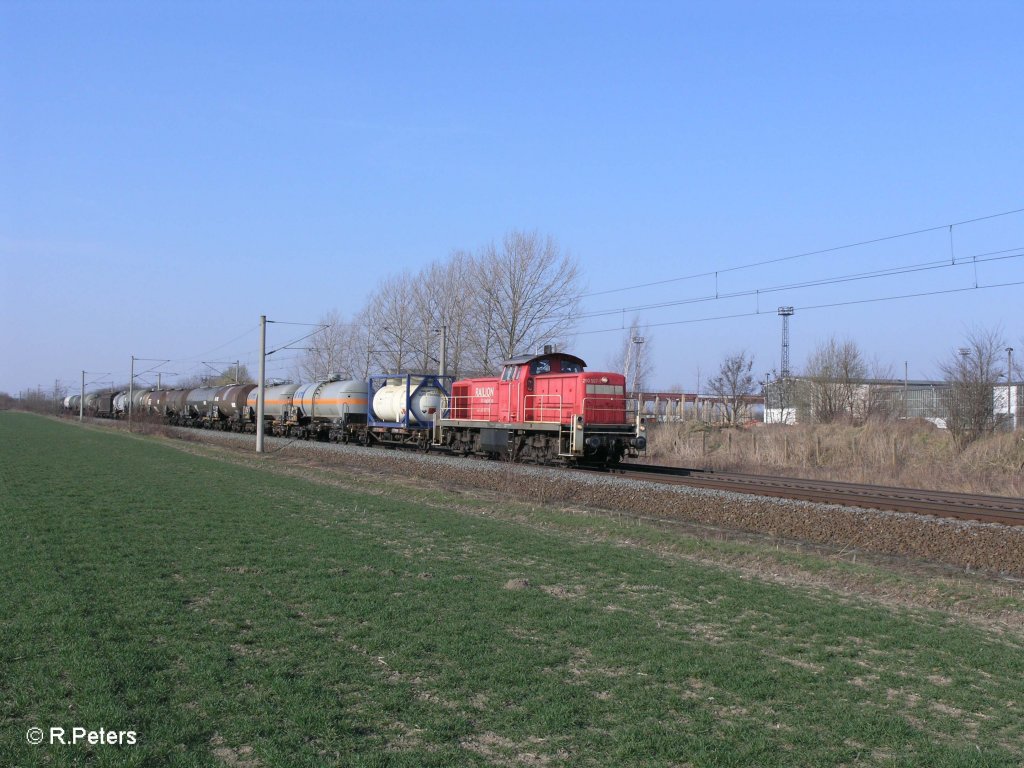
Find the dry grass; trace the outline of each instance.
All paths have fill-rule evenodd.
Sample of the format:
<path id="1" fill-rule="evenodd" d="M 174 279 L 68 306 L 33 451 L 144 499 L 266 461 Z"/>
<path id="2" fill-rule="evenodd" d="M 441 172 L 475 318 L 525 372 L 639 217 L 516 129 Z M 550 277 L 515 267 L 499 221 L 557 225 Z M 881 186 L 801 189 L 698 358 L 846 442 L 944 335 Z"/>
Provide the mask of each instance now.
<path id="1" fill-rule="evenodd" d="M 878 422 L 857 427 L 841 425 L 758 425 L 745 429 L 710 429 L 697 422 L 656 424 L 651 427 L 648 459 L 657 462 L 729 471 L 779 475 L 1010 496 L 1024 496 L 1024 431 L 996 434 L 982 439 L 958 453 L 948 433 L 927 422 Z"/>

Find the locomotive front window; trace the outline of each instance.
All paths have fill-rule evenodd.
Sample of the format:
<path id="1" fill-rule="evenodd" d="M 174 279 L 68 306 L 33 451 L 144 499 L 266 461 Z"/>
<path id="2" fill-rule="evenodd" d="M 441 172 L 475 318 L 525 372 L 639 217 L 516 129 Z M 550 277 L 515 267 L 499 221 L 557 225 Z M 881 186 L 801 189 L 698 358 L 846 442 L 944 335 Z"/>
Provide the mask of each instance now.
<path id="1" fill-rule="evenodd" d="M 504 381 L 510 381 L 513 377 L 513 371 L 515 370 L 513 366 L 505 366 L 502 373 L 501 380 Z"/>
<path id="2" fill-rule="evenodd" d="M 548 359 L 542 359 L 533 362 L 530 367 L 530 372 L 533 374 L 546 374 L 551 372 L 551 366 Z"/>
<path id="3" fill-rule="evenodd" d="M 624 395 L 624 387 L 621 385 L 599 384 L 591 384 L 589 383 L 586 385 L 587 395 Z"/>

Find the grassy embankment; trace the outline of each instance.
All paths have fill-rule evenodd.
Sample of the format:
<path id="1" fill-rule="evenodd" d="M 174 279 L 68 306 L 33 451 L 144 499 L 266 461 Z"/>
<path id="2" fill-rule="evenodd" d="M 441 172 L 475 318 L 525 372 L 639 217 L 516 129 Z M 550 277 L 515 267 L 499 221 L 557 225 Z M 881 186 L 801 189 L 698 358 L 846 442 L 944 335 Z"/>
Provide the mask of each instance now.
<path id="1" fill-rule="evenodd" d="M 958 452 L 948 432 L 925 422 L 878 422 L 856 427 L 838 424 L 785 426 L 760 424 L 746 429 L 711 429 L 696 421 L 652 425 L 647 459 L 660 463 L 704 467 L 717 470 L 779 475 L 952 491 L 1013 496 L 1024 496 L 1024 430 L 991 434 Z"/>
<path id="2" fill-rule="evenodd" d="M 608 527 L 574 528 L 555 511 L 520 508 L 507 517 L 490 502 L 425 490 L 404 498 L 388 483 L 334 487 L 190 454 L 151 438 L 139 438 L 4 412 L 0 417 L 0 580 L 0 765 L 463 765 L 1018 765 L 1024 755 L 1024 663 L 1019 634 L 988 631 L 931 611 L 903 611 L 824 590 L 781 585 L 645 547 L 646 533 L 634 527 L 627 545 Z M 136 730 L 140 744 L 130 747 L 28 746 L 24 733 L 33 725 Z"/>

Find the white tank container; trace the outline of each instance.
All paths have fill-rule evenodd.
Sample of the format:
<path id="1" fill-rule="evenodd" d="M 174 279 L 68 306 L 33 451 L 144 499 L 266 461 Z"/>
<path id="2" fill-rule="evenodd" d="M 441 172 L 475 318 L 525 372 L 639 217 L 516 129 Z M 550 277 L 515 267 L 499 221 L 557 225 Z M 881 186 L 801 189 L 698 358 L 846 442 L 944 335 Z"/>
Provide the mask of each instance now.
<path id="1" fill-rule="evenodd" d="M 293 395 L 293 406 L 298 409 L 301 416 L 316 419 L 340 419 L 353 414 L 366 415 L 368 382 L 355 380 L 334 380 L 303 384 Z"/>
<path id="2" fill-rule="evenodd" d="M 424 387 L 412 393 L 407 402 L 407 384 L 403 381 L 398 384 L 388 384 L 380 388 L 373 396 L 373 411 L 379 421 L 402 422 L 408 413 L 409 422 L 425 425 L 431 423 L 437 414 L 443 411 L 446 404 L 445 394 L 437 387 Z M 416 383 L 414 379 L 409 388 L 415 389 Z"/>
<path id="3" fill-rule="evenodd" d="M 121 392 L 115 396 L 113 403 L 115 412 L 122 413 L 126 412 L 128 408 L 128 392 Z"/>

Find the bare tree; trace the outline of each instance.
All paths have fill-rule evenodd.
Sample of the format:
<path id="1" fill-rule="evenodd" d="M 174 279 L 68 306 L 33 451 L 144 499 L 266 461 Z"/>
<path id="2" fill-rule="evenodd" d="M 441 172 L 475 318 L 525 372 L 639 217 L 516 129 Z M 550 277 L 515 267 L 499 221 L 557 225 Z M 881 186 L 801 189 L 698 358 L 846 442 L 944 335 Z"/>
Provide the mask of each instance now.
<path id="1" fill-rule="evenodd" d="M 492 244 L 482 249 L 477 258 L 474 276 L 474 315 L 479 322 L 472 345 L 474 353 L 473 367 L 483 371 L 493 371 L 501 361 L 519 353 L 534 351 L 546 343 L 561 344 L 574 325 L 581 287 L 579 269 L 576 260 L 562 251 L 551 236 L 543 237 L 537 233 L 513 230 L 505 235 L 500 247 Z"/>
<path id="2" fill-rule="evenodd" d="M 752 372 L 754 359 L 745 349 L 727 356 L 720 365 L 718 374 L 709 380 L 708 385 L 710 392 L 720 398 L 724 406 L 728 423 L 735 425 L 746 415 L 749 405 L 746 398 L 755 392 L 757 383 Z"/>
<path id="3" fill-rule="evenodd" d="M 473 257 L 464 251 L 454 251 L 446 262 L 434 262 L 416 276 L 414 288 L 415 311 L 423 331 L 423 346 L 421 355 L 423 370 L 437 370 L 441 354 L 441 335 L 445 334 L 446 348 L 446 369 L 449 375 L 457 377 L 463 372 L 469 333 L 478 326 L 473 321 L 472 310 L 473 302 L 467 300 L 467 275 L 473 274 L 474 268 Z"/>
<path id="4" fill-rule="evenodd" d="M 342 356 L 351 371 L 399 373 L 438 371 L 442 336 L 446 342 L 447 372 L 455 376 L 493 374 L 501 361 L 521 352 L 533 351 L 546 343 L 560 344 L 573 325 L 580 291 L 579 269 L 574 259 L 560 250 L 553 238 L 513 230 L 504 237 L 500 248 L 492 244 L 473 254 L 457 250 L 445 261 L 434 262 L 421 271 L 384 278 L 345 334 L 349 343 Z"/>
<path id="5" fill-rule="evenodd" d="M 652 347 L 654 340 L 647 327 L 641 324 L 639 316 L 634 316 L 629 328 L 624 331 L 617 348 L 612 353 L 607 364 L 610 370 L 622 372 L 626 379 L 626 391 L 632 393 L 641 392 L 647 384 L 654 370 Z"/>
<path id="6" fill-rule="evenodd" d="M 903 388 L 895 378 L 894 370 L 892 365 L 881 361 L 875 356 L 870 365 L 870 374 L 871 382 L 864 405 L 863 420 L 883 421 L 893 419 L 904 413 L 906 409 L 905 397 Z"/>
<path id="7" fill-rule="evenodd" d="M 830 423 L 844 418 L 855 420 L 863 417 L 864 408 L 860 400 L 864 391 L 863 382 L 867 374 L 867 366 L 859 347 L 851 340 L 839 341 L 832 336 L 813 351 L 806 366 L 805 377 L 808 383 L 807 394 L 812 418 L 822 423 Z"/>
<path id="8" fill-rule="evenodd" d="M 993 392 L 998 379 L 1006 374 L 1002 362 L 1006 345 L 1001 332 L 997 330 L 974 329 L 968 335 L 964 345 L 953 351 L 947 360 L 938 365 L 949 385 L 945 399 L 946 423 L 955 444 L 961 450 L 974 441 L 993 430 Z"/>
<path id="9" fill-rule="evenodd" d="M 346 321 L 337 310 L 333 310 L 319 317 L 318 323 L 325 327 L 303 342 L 307 348 L 299 359 L 296 372 L 298 379 L 302 381 L 321 380 L 335 374 L 346 376 L 353 374 L 356 367 L 352 365 L 352 345 L 351 340 L 352 324 Z"/>
<path id="10" fill-rule="evenodd" d="M 408 272 L 381 281 L 361 316 L 368 330 L 371 356 L 381 372 L 390 373 L 417 372 L 422 364 L 424 331 L 421 320 L 416 311 L 415 288 L 416 278 Z"/>

